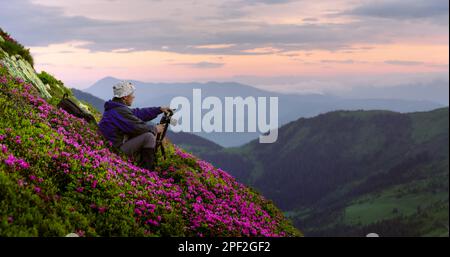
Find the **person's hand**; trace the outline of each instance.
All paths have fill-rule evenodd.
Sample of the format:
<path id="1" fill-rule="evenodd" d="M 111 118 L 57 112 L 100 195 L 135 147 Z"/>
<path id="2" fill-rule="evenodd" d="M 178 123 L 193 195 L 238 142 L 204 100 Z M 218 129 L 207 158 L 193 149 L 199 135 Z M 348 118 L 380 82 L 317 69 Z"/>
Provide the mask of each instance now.
<path id="1" fill-rule="evenodd" d="M 169 107 L 163 106 L 159 108 L 161 109 L 160 110 L 166 114 L 170 114 L 172 111 Z"/>
<path id="2" fill-rule="evenodd" d="M 164 125 L 160 124 L 156 125 L 157 134 L 158 133 L 162 133 L 164 130 Z"/>

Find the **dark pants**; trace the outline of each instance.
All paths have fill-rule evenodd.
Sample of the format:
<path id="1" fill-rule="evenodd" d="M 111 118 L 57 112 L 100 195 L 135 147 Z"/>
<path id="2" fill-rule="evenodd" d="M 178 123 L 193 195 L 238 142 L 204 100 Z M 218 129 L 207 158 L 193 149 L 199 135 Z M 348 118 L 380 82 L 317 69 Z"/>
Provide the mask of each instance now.
<path id="1" fill-rule="evenodd" d="M 148 132 L 135 137 L 130 139 L 123 144 L 120 148 L 124 153 L 130 156 L 135 155 L 135 154 L 140 152 L 142 148 L 155 148 L 156 142 L 156 137 L 152 133 Z"/>

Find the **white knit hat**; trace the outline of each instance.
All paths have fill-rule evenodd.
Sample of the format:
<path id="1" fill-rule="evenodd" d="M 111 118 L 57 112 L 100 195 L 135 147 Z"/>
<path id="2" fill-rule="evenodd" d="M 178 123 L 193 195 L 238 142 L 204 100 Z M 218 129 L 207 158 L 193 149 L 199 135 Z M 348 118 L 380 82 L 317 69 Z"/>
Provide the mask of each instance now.
<path id="1" fill-rule="evenodd" d="M 122 81 L 117 84 L 113 86 L 114 97 L 120 98 L 123 97 L 130 95 L 135 92 L 136 88 L 135 87 L 131 82 Z"/>

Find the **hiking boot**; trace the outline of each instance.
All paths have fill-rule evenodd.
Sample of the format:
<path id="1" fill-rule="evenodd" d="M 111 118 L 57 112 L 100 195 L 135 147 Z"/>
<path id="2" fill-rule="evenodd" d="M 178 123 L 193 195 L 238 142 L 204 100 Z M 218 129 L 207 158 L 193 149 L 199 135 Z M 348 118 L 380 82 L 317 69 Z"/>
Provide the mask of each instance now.
<path id="1" fill-rule="evenodd" d="M 153 171 L 155 167 L 155 162 L 156 158 L 155 153 L 155 149 L 153 148 L 142 148 L 140 152 L 140 159 L 141 157 L 140 163 L 140 167 L 141 167 L 148 170 Z"/>

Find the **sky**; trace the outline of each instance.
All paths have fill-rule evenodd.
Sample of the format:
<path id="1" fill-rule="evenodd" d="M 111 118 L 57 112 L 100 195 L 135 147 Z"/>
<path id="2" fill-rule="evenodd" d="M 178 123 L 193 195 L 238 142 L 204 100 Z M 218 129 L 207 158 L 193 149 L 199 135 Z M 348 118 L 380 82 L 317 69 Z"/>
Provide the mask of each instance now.
<path id="1" fill-rule="evenodd" d="M 415 82 L 425 83 L 443 78 L 448 81 L 449 45 L 449 0 L 322 0 L 318 1 L 294 0 L 57 0 L 0 0 L 0 26 L 30 50 L 35 60 L 36 71 L 44 70 L 54 75 L 68 86 L 82 89 L 107 76 L 151 82 L 184 82 L 233 81 L 245 83 L 268 90 L 283 92 L 319 92 L 329 89 L 345 89 L 357 85 L 391 86 Z"/>

